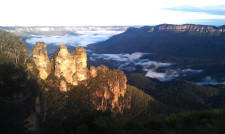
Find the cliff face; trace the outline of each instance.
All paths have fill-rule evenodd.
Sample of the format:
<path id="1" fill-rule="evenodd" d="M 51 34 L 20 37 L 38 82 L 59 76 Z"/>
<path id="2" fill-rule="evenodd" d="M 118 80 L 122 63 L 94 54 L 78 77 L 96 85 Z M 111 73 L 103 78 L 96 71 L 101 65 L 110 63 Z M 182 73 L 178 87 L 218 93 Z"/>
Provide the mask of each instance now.
<path id="1" fill-rule="evenodd" d="M 95 78 L 91 79 L 90 84 L 89 86 L 92 87 L 95 92 L 93 94 L 93 98 L 92 102 L 95 106 L 97 110 L 105 110 L 110 109 L 111 111 L 123 113 L 123 110 L 126 108 L 130 109 L 130 105 L 129 101 L 131 100 L 127 99 L 122 101 L 121 98 L 124 98 L 125 92 L 126 94 L 126 89 L 127 85 L 126 84 L 127 80 L 126 76 L 122 71 L 116 70 L 109 70 L 107 67 L 103 66 L 102 67 L 98 67 L 96 70 L 97 74 L 96 74 Z M 97 83 L 98 83 L 98 85 L 94 85 Z M 92 69 L 93 70 L 94 70 L 93 66 Z"/>
<path id="2" fill-rule="evenodd" d="M 36 65 L 38 70 L 39 70 L 39 75 L 41 79 L 45 80 L 47 78 L 51 71 L 51 66 L 47 53 L 46 47 L 47 45 L 45 43 L 41 42 L 37 42 L 35 46 L 34 46 L 32 50 L 33 56 L 35 58 L 34 61 Z"/>
<path id="3" fill-rule="evenodd" d="M 149 32 L 160 31 L 169 31 L 184 32 L 188 32 L 186 31 L 193 32 L 198 32 L 202 33 L 205 32 L 207 33 L 212 32 L 210 33 L 217 32 L 225 32 L 225 29 L 222 27 L 207 26 L 199 25 L 190 24 L 178 25 L 163 24 L 161 25 L 160 25 L 153 27 L 150 28 Z"/>
<path id="4" fill-rule="evenodd" d="M 130 28 L 126 31 L 129 32 L 141 32 L 139 31 L 144 32 L 142 31 L 147 32 L 161 32 L 165 31 L 180 32 L 190 32 L 207 33 L 214 33 L 216 32 L 221 33 L 225 32 L 225 30 L 224 26 L 219 27 L 203 25 L 188 24 L 180 25 L 164 24 L 160 24 L 162 25 L 152 26 L 146 26 L 139 28 Z"/>

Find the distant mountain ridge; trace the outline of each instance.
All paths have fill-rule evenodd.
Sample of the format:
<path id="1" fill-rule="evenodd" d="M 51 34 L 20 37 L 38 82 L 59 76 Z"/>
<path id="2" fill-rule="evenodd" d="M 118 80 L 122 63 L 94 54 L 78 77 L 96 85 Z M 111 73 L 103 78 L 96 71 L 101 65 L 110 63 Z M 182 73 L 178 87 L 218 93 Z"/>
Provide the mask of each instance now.
<path id="1" fill-rule="evenodd" d="M 148 32 L 157 32 L 166 31 L 183 32 L 200 32 L 200 33 L 204 32 L 208 33 L 209 32 L 225 32 L 225 25 L 220 26 L 220 27 L 205 25 L 186 24 L 181 25 L 165 24 L 160 24 L 162 25 L 152 26 L 146 26 L 139 28 L 132 28 L 132 27 L 127 30 L 127 32 L 131 32 L 137 30 L 142 30 Z"/>

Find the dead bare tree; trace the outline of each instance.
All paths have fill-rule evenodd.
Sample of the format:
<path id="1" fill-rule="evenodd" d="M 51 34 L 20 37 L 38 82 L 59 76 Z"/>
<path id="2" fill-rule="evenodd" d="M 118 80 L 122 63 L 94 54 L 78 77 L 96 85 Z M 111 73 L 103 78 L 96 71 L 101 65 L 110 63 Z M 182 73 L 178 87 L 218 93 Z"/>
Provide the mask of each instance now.
<path id="1" fill-rule="evenodd" d="M 4 52 L 2 51 L 4 50 L 2 50 L 5 43 L 5 39 L 4 38 L 0 38 L 0 53 Z"/>
<path id="2" fill-rule="evenodd" d="M 30 54 L 25 52 L 24 57 L 24 65 L 27 61 L 31 56 L 32 55 L 28 55 Z"/>
<path id="3" fill-rule="evenodd" d="M 21 53 L 22 47 L 20 45 L 16 46 L 18 45 L 14 46 L 13 51 L 14 49 L 15 59 L 16 65 L 18 63 Z"/>

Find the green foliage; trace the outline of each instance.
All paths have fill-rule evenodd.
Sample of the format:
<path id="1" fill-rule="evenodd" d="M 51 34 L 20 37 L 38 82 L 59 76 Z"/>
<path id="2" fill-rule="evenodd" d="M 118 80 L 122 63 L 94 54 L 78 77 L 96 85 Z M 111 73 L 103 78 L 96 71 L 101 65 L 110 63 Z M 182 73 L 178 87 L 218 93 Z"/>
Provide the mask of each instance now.
<path id="1" fill-rule="evenodd" d="M 27 48 L 26 44 L 23 41 L 22 43 L 21 37 L 15 35 L 11 33 L 5 31 L 1 29 L 0 30 L 0 55 L 3 55 L 9 58 L 15 62 L 13 63 L 16 63 L 25 64 L 30 57 L 30 55 Z"/>
<path id="2" fill-rule="evenodd" d="M 192 133 L 196 134 L 201 133 L 207 134 L 216 133 L 214 134 L 220 133 L 224 133 L 225 131 L 224 126 L 225 120 L 225 116 L 224 111 L 218 110 L 214 110 L 212 111 L 193 112 L 189 112 L 178 114 L 172 115 L 167 117 L 159 118 L 154 119 L 143 124 L 144 128 L 145 128 L 146 132 L 158 133 L 162 133 L 187 134 Z"/>
<path id="3" fill-rule="evenodd" d="M 128 83 L 142 90 L 153 97 L 158 101 L 166 105 L 166 106 L 170 112 L 175 112 L 193 110 L 202 110 L 206 109 L 215 108 L 215 107 L 220 108 L 215 100 L 216 99 L 221 102 L 225 92 L 221 92 L 219 89 L 211 87 L 200 86 L 196 84 L 187 81 L 181 80 L 174 80 L 166 82 L 161 82 L 157 80 L 153 79 L 147 78 L 142 74 L 129 74 L 128 77 Z M 215 97 L 218 96 L 218 98 Z"/>
<path id="4" fill-rule="evenodd" d="M 127 93 L 125 94 L 125 98 L 130 96 L 131 104 L 131 108 L 124 113 L 124 116 L 131 119 L 141 120 L 144 119 L 148 119 L 156 114 L 158 114 L 162 113 L 163 107 L 161 107 L 162 105 L 153 98 L 147 94 L 140 90 L 132 86 L 128 85 L 127 88 Z M 159 109 L 160 108 L 162 109 Z"/>

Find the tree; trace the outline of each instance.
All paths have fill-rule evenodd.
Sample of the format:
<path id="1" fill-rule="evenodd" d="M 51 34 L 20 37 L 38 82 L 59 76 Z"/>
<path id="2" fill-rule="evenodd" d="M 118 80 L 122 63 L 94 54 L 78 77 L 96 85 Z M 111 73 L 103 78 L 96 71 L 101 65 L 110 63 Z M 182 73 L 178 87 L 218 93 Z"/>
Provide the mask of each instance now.
<path id="1" fill-rule="evenodd" d="M 25 52 L 24 55 L 24 65 L 27 61 L 31 56 L 32 55 L 28 55 L 30 54 Z"/>
<path id="2" fill-rule="evenodd" d="M 2 51 L 4 44 L 5 46 L 5 42 L 6 38 L 4 36 L 3 38 L 3 33 L 1 31 L 0 34 L 0 53 L 2 53 L 3 49 Z"/>
<path id="3" fill-rule="evenodd" d="M 22 47 L 20 43 L 18 44 L 20 45 L 14 45 L 13 50 L 15 55 L 15 59 L 16 65 L 18 63 L 21 53 Z"/>

